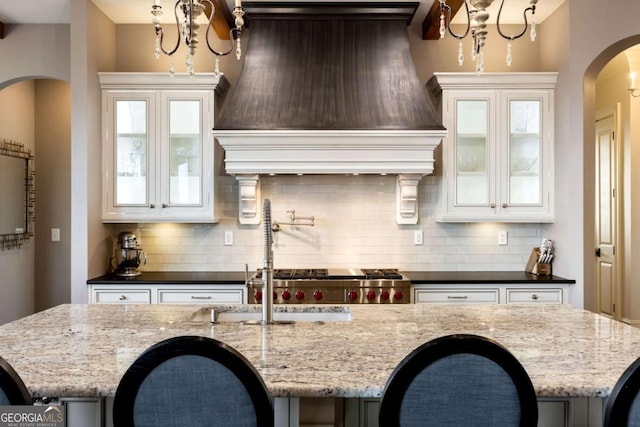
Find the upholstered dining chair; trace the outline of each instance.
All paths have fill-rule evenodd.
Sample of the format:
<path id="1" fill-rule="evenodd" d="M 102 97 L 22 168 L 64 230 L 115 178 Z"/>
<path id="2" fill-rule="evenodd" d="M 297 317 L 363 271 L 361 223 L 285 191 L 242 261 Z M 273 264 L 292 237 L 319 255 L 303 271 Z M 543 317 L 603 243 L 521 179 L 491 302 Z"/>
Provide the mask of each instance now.
<path id="1" fill-rule="evenodd" d="M 24 383 L 17 373 L 7 361 L 0 356 L 0 405 L 28 405 L 32 404 L 32 399 Z"/>
<path id="2" fill-rule="evenodd" d="M 215 339 L 191 336 L 180 336 L 160 342 L 149 348 L 135 360 L 122 377 L 115 394 L 113 411 L 114 425 L 120 427 L 153 427 L 162 426 L 185 427 L 212 426 L 237 427 L 272 427 L 274 422 L 272 404 L 266 388 L 259 374 L 241 354 L 231 347 Z"/>
<path id="3" fill-rule="evenodd" d="M 605 406 L 604 421 L 604 427 L 614 427 L 640 426 L 640 358 L 637 358 L 623 373 L 614 386 Z"/>
<path id="4" fill-rule="evenodd" d="M 505 347 L 490 339 L 474 335 L 457 334 L 437 338 L 420 346 L 402 360 L 390 376 L 384 389 L 380 405 L 379 424 L 386 427 L 449 426 L 463 427 L 474 426 L 482 427 L 491 426 L 536 426 L 538 417 L 537 399 L 531 380 L 522 365 Z"/>

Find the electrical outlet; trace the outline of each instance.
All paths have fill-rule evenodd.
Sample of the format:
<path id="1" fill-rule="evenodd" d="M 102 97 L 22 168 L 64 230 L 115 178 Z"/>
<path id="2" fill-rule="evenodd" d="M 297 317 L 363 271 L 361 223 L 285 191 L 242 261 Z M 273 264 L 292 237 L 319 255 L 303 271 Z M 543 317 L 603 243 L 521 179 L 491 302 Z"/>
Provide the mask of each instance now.
<path id="1" fill-rule="evenodd" d="M 421 230 L 416 230 L 418 231 L 414 231 L 414 245 L 423 245 L 423 231 Z"/>
<path id="2" fill-rule="evenodd" d="M 233 231 L 225 231 L 224 236 L 224 245 L 233 245 Z"/>
<path id="3" fill-rule="evenodd" d="M 54 242 L 59 242 L 60 240 L 60 229 L 58 228 L 52 228 L 51 231 L 51 241 Z"/>
<path id="4" fill-rule="evenodd" d="M 498 233 L 498 245 L 503 246 L 508 244 L 508 231 L 506 230 L 499 230 Z"/>

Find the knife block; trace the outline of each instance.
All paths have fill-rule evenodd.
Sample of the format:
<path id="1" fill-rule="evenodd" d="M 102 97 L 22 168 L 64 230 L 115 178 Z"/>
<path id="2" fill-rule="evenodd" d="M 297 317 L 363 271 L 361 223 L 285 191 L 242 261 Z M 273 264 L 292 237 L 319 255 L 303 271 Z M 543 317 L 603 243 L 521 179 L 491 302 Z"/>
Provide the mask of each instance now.
<path id="1" fill-rule="evenodd" d="M 542 263 L 538 262 L 539 257 L 541 252 L 539 247 L 534 247 L 531 253 L 528 261 L 526 267 L 525 271 L 532 274 L 546 276 L 551 275 L 551 263 Z"/>

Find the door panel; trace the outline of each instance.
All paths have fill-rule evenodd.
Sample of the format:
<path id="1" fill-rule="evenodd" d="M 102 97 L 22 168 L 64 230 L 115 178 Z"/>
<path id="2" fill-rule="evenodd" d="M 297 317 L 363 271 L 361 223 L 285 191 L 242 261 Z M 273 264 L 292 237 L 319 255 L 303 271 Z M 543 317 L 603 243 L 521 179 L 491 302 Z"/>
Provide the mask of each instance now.
<path id="1" fill-rule="evenodd" d="M 613 114 L 596 121 L 596 272 L 597 311 L 601 313 L 616 318 L 620 317 L 615 308 L 617 287 L 616 280 L 616 259 L 615 255 L 616 239 L 616 191 L 615 187 L 616 177 L 616 147 L 614 135 L 615 120 Z"/>

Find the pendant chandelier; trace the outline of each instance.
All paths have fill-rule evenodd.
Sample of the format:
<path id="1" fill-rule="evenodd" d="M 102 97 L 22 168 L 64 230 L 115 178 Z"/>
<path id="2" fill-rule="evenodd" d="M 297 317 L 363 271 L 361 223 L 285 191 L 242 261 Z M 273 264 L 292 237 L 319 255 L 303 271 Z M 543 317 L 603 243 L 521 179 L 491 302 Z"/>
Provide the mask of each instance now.
<path id="1" fill-rule="evenodd" d="M 241 0 L 235 0 L 235 7 L 232 13 L 235 17 L 235 27 L 230 29 L 229 34 L 231 46 L 227 51 L 216 51 L 209 42 L 209 32 L 215 13 L 215 4 L 210 0 L 176 0 L 174 8 L 178 37 L 175 47 L 168 51 L 163 47 L 164 33 L 160 20 L 163 13 L 160 4 L 160 0 L 155 0 L 151 12 L 153 16 L 152 21 L 155 31 L 155 47 L 154 52 L 156 59 L 159 59 L 162 53 L 170 57 L 169 75 L 173 76 L 175 72 L 172 56 L 178 49 L 182 40 L 187 48 L 185 63 L 186 70 L 191 77 L 195 76 L 194 57 L 199 42 L 198 37 L 198 31 L 200 27 L 198 20 L 205 10 L 205 4 L 209 5 L 211 12 L 208 20 L 205 38 L 209 51 L 216 55 L 215 68 L 214 74 L 218 76 L 222 75 L 219 69 L 219 57 L 229 55 L 234 49 L 234 39 L 236 56 L 239 61 L 241 57 L 241 30 L 244 24 L 244 11 L 241 4 Z"/>
<path id="2" fill-rule="evenodd" d="M 459 66 L 462 66 L 464 61 L 464 54 L 462 40 L 470 35 L 473 42 L 471 56 L 475 63 L 476 72 L 482 73 L 485 67 L 484 54 L 484 50 L 487 33 L 487 21 L 489 18 L 489 14 L 486 9 L 492 4 L 494 0 L 464 0 L 464 6 L 466 11 L 467 27 L 464 33 L 460 34 L 455 33 L 451 28 L 450 24 L 451 18 L 451 7 L 447 5 L 446 0 L 439 0 L 441 10 L 439 31 L 440 33 L 440 38 L 444 38 L 447 29 L 451 36 L 459 40 L 458 59 Z M 506 60 L 507 65 L 511 67 L 512 57 L 512 41 L 521 37 L 526 33 L 529 26 L 527 15 L 529 11 L 531 15 L 531 26 L 530 35 L 531 41 L 535 41 L 536 35 L 535 10 L 538 0 L 530 0 L 529 5 L 523 12 L 524 27 L 521 32 L 513 35 L 508 35 L 503 32 L 500 25 L 500 20 L 505 0 L 501 0 L 496 22 L 497 30 L 500 36 L 508 41 L 507 47 Z"/>

